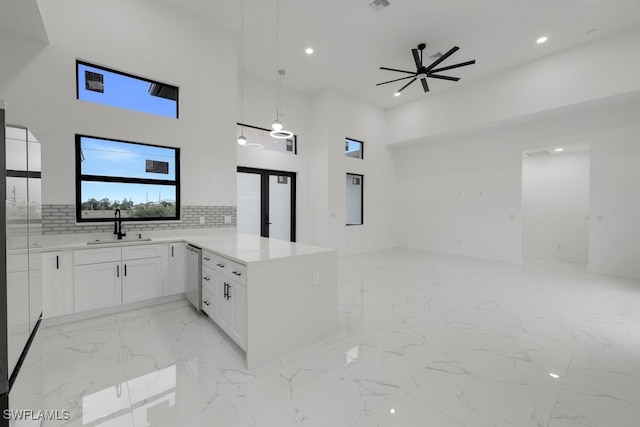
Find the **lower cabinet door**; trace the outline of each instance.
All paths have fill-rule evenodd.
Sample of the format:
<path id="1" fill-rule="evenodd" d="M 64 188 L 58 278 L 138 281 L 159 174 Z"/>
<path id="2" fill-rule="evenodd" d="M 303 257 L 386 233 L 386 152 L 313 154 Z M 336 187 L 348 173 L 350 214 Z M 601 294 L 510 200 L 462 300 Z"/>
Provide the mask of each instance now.
<path id="1" fill-rule="evenodd" d="M 231 282 L 230 289 L 230 295 L 229 302 L 231 306 L 231 324 L 229 329 L 229 333 L 232 339 L 244 350 L 246 350 L 247 326 L 247 298 L 245 286 L 239 284 L 235 282 Z"/>
<path id="2" fill-rule="evenodd" d="M 231 321 L 231 305 L 227 299 L 230 280 L 219 274 L 215 276 L 215 287 L 214 306 L 215 304 L 214 320 L 225 332 L 229 333 L 228 331 Z"/>
<path id="3" fill-rule="evenodd" d="M 121 268 L 121 263 L 118 261 L 105 263 L 80 265 L 74 267 L 74 312 L 79 312 L 118 305 L 122 303 Z"/>
<path id="4" fill-rule="evenodd" d="M 122 261 L 122 299 L 123 303 L 127 303 L 151 299 L 162 296 L 163 292 L 162 273 L 162 257 L 156 257 L 154 258 L 130 260 Z"/>

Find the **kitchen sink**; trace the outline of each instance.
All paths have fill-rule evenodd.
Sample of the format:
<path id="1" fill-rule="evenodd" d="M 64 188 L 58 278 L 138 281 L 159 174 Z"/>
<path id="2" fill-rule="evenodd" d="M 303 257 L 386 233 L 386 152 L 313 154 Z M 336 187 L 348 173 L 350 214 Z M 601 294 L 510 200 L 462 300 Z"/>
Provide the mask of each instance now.
<path id="1" fill-rule="evenodd" d="M 145 242 L 152 241 L 152 239 L 150 238 L 134 238 L 136 239 L 110 240 L 112 239 L 104 240 L 99 240 L 99 239 L 87 242 L 87 245 L 91 245 L 112 244 L 124 244 L 140 242 Z"/>

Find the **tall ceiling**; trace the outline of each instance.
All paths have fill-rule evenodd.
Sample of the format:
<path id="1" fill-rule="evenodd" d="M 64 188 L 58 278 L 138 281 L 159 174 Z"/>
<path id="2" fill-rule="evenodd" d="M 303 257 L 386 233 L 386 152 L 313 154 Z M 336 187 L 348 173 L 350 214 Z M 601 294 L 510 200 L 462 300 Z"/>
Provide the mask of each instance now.
<path id="1" fill-rule="evenodd" d="M 445 73 L 462 78 L 459 83 L 429 79 L 431 93 L 464 84 L 473 84 L 476 79 L 640 24 L 640 0 L 389 0 L 390 6 L 378 12 L 370 7 L 371 0 L 244 0 L 243 26 L 244 46 L 243 62 L 246 73 L 276 82 L 276 27 L 279 31 L 278 64 L 287 71 L 284 85 L 310 94 L 327 87 L 333 87 L 378 106 L 387 108 L 427 96 L 418 81 L 406 89 L 399 98 L 392 95 L 404 82 L 376 87 L 376 83 L 405 76 L 398 73 L 380 70 L 380 66 L 410 70 L 415 68 L 410 50 L 422 42 L 426 43 L 425 58 L 439 52 L 444 53 L 456 44 L 461 49 L 444 62 L 443 66 L 475 59 L 476 64 Z M 173 6 L 202 20 L 241 35 L 241 0 L 162 0 Z M 548 42 L 538 45 L 535 40 L 544 35 L 549 37 Z M 314 55 L 305 55 L 305 47 L 314 47 Z"/>

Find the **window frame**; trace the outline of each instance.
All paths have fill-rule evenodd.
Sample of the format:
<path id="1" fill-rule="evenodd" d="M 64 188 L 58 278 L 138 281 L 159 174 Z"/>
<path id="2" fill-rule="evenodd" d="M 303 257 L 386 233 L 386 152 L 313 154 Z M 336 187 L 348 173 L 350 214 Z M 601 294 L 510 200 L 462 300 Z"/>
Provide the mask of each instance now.
<path id="1" fill-rule="evenodd" d="M 80 84 L 79 66 L 82 65 L 102 70 L 106 72 L 114 73 L 123 76 L 147 82 L 151 84 L 157 84 L 174 87 L 176 88 L 176 101 L 175 119 L 180 119 L 179 108 L 180 103 L 179 100 L 180 88 L 176 85 L 162 82 L 115 69 L 78 59 L 76 59 L 76 64 L 75 68 L 76 74 L 76 99 L 87 102 L 95 103 L 109 107 L 117 108 L 149 114 L 161 117 L 171 118 L 173 117 L 148 112 L 131 108 L 119 107 L 97 102 L 84 100 L 80 98 Z"/>
<path id="2" fill-rule="evenodd" d="M 122 218 L 122 222 L 157 221 L 181 221 L 180 212 L 181 201 L 180 192 L 180 148 L 163 146 L 155 144 L 150 144 L 82 134 L 75 134 L 75 183 L 76 195 L 75 199 L 76 223 L 112 222 L 113 218 L 90 218 L 83 219 L 81 206 L 82 204 L 82 182 L 90 181 L 93 182 L 104 182 L 128 184 L 139 184 L 168 185 L 175 186 L 176 190 L 176 217 L 154 217 Z M 139 178 L 133 178 L 98 175 L 82 175 L 81 170 L 81 142 L 82 138 L 86 138 L 97 139 L 107 141 L 170 149 L 175 150 L 175 180 L 163 180 Z M 82 179 L 87 177 L 91 179 Z"/>
<path id="3" fill-rule="evenodd" d="M 365 145 L 364 141 L 361 141 L 353 138 L 347 137 L 345 137 L 345 142 L 350 141 L 355 142 L 360 144 L 360 157 L 357 157 L 349 156 L 347 151 L 345 150 L 344 155 L 345 153 L 345 157 L 350 158 L 362 160 L 364 159 L 364 145 Z"/>
<path id="4" fill-rule="evenodd" d="M 360 223 L 354 223 L 352 224 L 346 223 L 346 204 L 345 207 L 345 224 L 347 227 L 354 226 L 361 226 L 365 224 L 364 221 L 364 179 L 365 175 L 361 174 L 346 172 L 346 176 L 351 176 L 352 178 L 359 177 L 360 179 Z M 346 196 L 345 199 L 346 202 Z"/>

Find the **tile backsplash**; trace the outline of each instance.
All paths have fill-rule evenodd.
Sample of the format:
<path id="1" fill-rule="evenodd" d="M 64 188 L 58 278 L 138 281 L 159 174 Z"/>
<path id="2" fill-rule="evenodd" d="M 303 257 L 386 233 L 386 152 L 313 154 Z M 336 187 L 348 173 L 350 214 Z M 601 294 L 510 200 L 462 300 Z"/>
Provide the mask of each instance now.
<path id="1" fill-rule="evenodd" d="M 125 231 L 134 233 L 140 231 L 207 228 L 236 227 L 237 221 L 236 206 L 183 206 L 181 208 L 181 220 L 177 221 L 123 222 Z M 113 222 L 76 224 L 75 205 L 61 204 L 42 204 L 42 230 L 45 235 L 102 232 L 109 232 L 113 230 Z M 225 216 L 231 216 L 231 223 L 225 224 Z M 200 217 L 205 217 L 205 224 L 200 224 Z"/>

